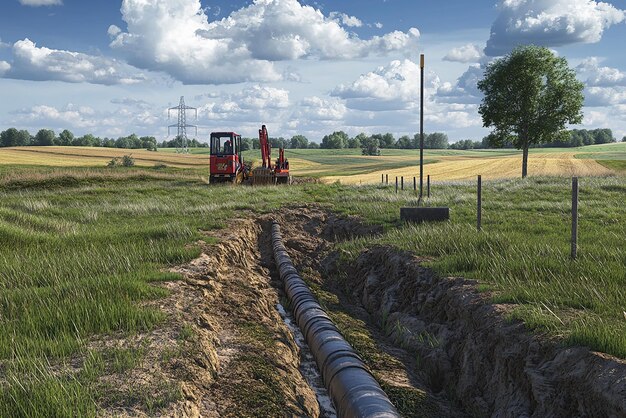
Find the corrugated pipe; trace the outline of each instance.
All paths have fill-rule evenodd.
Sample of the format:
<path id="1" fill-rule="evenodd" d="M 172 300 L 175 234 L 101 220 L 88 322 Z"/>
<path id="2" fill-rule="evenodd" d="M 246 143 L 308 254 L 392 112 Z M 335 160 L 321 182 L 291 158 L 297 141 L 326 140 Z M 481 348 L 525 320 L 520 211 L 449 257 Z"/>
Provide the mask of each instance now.
<path id="1" fill-rule="evenodd" d="M 309 346 L 321 373 L 326 387 L 335 405 L 339 418 L 382 418 L 401 417 L 396 409 L 355 351 L 345 340 L 315 298 L 295 268 L 283 244 L 279 225 L 275 221 L 272 226 L 272 242 L 275 260 L 296 320 Z"/>

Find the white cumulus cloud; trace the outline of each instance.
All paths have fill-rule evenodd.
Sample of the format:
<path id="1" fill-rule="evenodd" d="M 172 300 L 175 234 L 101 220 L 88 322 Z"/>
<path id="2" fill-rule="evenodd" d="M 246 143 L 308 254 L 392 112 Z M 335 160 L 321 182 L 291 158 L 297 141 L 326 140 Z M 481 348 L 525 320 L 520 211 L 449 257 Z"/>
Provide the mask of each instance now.
<path id="1" fill-rule="evenodd" d="M 334 19 L 326 16 L 319 10 L 302 4 L 296 0 L 255 0 L 249 5 L 232 13 L 222 20 L 210 21 L 199 0 L 123 0 L 121 11 L 128 28 L 127 32 L 117 33 L 110 46 L 124 54 L 129 63 L 140 68 L 163 71 L 186 84 L 210 84 L 277 81 L 283 76 L 274 66 L 274 61 L 293 60 L 304 58 L 335 59 L 346 59 L 385 54 L 394 51 L 403 50 L 415 44 L 419 38 L 419 31 L 413 28 L 406 32 L 397 31 L 367 39 L 361 39 L 349 33 Z M 347 15 L 347 20 L 342 18 L 343 25 L 355 25 L 357 21 Z"/>
<path id="2" fill-rule="evenodd" d="M 534 44 L 553 47 L 576 43 L 594 43 L 600 40 L 605 30 L 612 26 L 625 20 L 625 11 L 619 9 L 608 3 L 591 0 L 503 0 L 499 5 L 499 14 L 491 29 L 491 35 L 484 53 L 490 56 L 496 56 L 506 54 L 514 47 L 521 44 Z"/>
<path id="3" fill-rule="evenodd" d="M 329 15 L 330 18 L 348 27 L 363 27 L 363 22 L 355 16 L 350 16 L 344 13 L 336 12 L 331 12 Z"/>
<path id="4" fill-rule="evenodd" d="M 63 4 L 62 0 L 19 0 L 20 4 L 27 6 L 31 6 L 36 7 L 41 6 L 62 5 L 64 5 Z"/>
<path id="5" fill-rule="evenodd" d="M 601 66 L 600 61 L 597 57 L 590 57 L 577 66 L 576 69 L 579 75 L 585 78 L 585 84 L 588 86 L 604 87 L 621 86 L 626 86 L 626 73 L 623 72 L 616 68 Z"/>
<path id="6" fill-rule="evenodd" d="M 144 81 L 146 77 L 140 74 L 136 70 L 121 62 L 103 57 L 89 55 L 75 52 L 38 47 L 34 42 L 28 39 L 24 39 L 16 42 L 12 47 L 13 61 L 7 69 L 5 64 L 4 77 L 9 78 L 39 81 L 54 80 L 75 83 L 82 82 L 107 85 L 122 84 L 133 84 Z"/>
<path id="7" fill-rule="evenodd" d="M 363 110 L 385 110 L 404 109 L 413 107 L 418 103 L 420 94 L 420 70 L 419 65 L 410 60 L 395 60 L 386 66 L 382 66 L 371 72 L 362 75 L 352 83 L 348 85 L 341 84 L 332 91 L 331 95 L 347 100 L 348 107 Z M 437 77 L 431 77 L 430 86 L 440 81 Z"/>
<path id="8" fill-rule="evenodd" d="M 0 77 L 1 77 L 11 69 L 11 65 L 8 62 L 4 61 L 0 61 Z"/>
<path id="9" fill-rule="evenodd" d="M 480 61 L 484 56 L 483 49 L 479 46 L 475 44 L 469 44 L 456 48 L 455 48 L 448 52 L 446 56 L 442 60 L 447 61 L 465 63 L 469 63 L 476 62 Z"/>

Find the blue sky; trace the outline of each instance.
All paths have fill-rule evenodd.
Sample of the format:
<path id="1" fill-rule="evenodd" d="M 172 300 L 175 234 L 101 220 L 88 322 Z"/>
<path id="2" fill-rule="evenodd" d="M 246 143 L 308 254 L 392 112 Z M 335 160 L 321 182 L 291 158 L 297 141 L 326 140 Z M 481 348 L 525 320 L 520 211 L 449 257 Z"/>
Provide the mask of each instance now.
<path id="1" fill-rule="evenodd" d="M 398 136 L 418 132 L 418 55 L 425 52 L 427 59 L 426 132 L 444 131 L 453 139 L 479 139 L 486 134 L 477 111 L 481 97 L 475 85 L 489 61 L 510 51 L 516 44 L 535 43 L 549 47 L 568 60 L 586 86 L 585 128 L 610 127 L 619 139 L 626 134 L 626 55 L 622 51 L 626 38 L 625 1 L 599 2 L 591 0 L 484 0 L 477 1 L 353 0 L 332 1 L 294 0 L 91 0 L 3 0 L 0 6 L 0 130 L 13 126 L 33 132 L 45 128 L 116 137 L 134 132 L 166 139 L 168 121 L 165 109 L 184 95 L 188 104 L 199 108 L 200 139 L 213 130 L 236 130 L 251 137 L 262 123 L 267 124 L 272 136 L 304 134 L 315 141 L 333 130 L 346 130 L 349 134 L 391 132 Z"/>

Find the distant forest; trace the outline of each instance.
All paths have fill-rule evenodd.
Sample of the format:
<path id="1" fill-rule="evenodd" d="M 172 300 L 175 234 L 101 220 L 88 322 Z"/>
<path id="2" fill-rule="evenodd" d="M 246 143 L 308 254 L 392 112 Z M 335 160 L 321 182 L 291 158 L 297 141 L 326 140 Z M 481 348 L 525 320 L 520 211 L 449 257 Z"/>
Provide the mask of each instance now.
<path id="1" fill-rule="evenodd" d="M 154 136 L 144 136 L 140 137 L 135 134 L 115 139 L 97 137 L 91 134 L 76 137 L 70 130 L 64 130 L 58 135 L 51 129 L 41 129 L 33 136 L 28 131 L 10 128 L 0 133 L 0 147 L 33 146 L 77 146 L 157 150 L 157 148 L 174 148 L 181 145 L 181 141 L 177 138 L 167 141 L 158 142 Z M 333 149 L 356 148 L 375 150 L 379 148 L 384 149 L 418 149 L 420 140 L 419 133 L 412 136 L 404 135 L 397 139 L 390 133 L 369 135 L 362 133 L 352 137 L 342 131 L 337 131 L 323 137 L 320 144 L 312 141 L 302 135 L 296 135 L 289 139 L 278 137 L 270 138 L 271 146 L 298 149 Z M 475 149 L 500 148 L 493 144 L 500 143 L 501 147 L 512 148 L 511 141 L 501 140 L 489 135 L 478 141 L 470 139 L 450 143 L 447 134 L 438 132 L 425 135 L 424 146 L 428 149 L 456 149 L 460 150 Z M 597 129 L 593 130 L 575 129 L 569 131 L 554 141 L 539 145 L 543 147 L 573 147 L 616 142 L 611 129 Z M 242 150 L 260 149 L 258 138 L 242 138 Z M 194 138 L 189 140 L 188 147 L 207 147 L 209 145 Z M 626 142 L 626 135 L 621 141 Z"/>

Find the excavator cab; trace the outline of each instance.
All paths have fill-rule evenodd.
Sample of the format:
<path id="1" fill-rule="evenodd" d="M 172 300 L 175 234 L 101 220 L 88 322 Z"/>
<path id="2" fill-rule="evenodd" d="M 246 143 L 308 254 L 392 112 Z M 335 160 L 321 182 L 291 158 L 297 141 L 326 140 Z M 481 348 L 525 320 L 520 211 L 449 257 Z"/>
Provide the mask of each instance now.
<path id="1" fill-rule="evenodd" d="M 224 182 L 239 183 L 244 180 L 246 168 L 243 161 L 241 143 L 241 136 L 233 132 L 212 132 L 210 139 L 210 180 L 212 183 L 217 182 Z"/>

